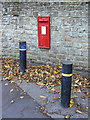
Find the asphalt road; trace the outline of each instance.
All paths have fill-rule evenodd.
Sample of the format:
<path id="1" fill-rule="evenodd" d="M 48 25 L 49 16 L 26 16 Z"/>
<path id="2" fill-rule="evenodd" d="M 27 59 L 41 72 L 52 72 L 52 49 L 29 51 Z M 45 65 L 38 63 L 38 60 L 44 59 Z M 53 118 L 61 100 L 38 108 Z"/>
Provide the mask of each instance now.
<path id="1" fill-rule="evenodd" d="M 15 83 L 11 83 L 7 81 L 2 81 L 2 118 L 48 118 L 47 116 L 42 113 L 41 112 L 39 108 L 39 106 L 31 97 L 24 93 L 24 91 L 18 87 Z M 12 89 L 14 89 L 14 91 L 10 93 L 11 88 Z M 20 99 L 20 96 L 24 96 L 24 98 L 22 99 Z M 14 103 L 12 104 L 10 103 L 13 99 Z M 7 85 L 5 85 L 5 83 L 10 83 Z"/>

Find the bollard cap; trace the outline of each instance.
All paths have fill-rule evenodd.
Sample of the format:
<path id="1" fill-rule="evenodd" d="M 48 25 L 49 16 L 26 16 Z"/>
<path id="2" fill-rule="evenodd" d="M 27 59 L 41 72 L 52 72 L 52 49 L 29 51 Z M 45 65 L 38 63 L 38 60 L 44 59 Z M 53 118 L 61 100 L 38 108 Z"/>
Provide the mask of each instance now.
<path id="1" fill-rule="evenodd" d="M 72 65 L 72 62 L 68 61 L 64 61 L 64 62 L 61 63 L 67 65 Z"/>
<path id="2" fill-rule="evenodd" d="M 72 64 L 73 66 L 72 62 L 71 62 L 66 61 L 62 63 L 62 73 L 67 74 L 71 74 L 72 72 Z"/>
<path id="3" fill-rule="evenodd" d="M 22 49 L 26 49 L 26 41 L 20 41 L 19 44 L 19 48 Z"/>

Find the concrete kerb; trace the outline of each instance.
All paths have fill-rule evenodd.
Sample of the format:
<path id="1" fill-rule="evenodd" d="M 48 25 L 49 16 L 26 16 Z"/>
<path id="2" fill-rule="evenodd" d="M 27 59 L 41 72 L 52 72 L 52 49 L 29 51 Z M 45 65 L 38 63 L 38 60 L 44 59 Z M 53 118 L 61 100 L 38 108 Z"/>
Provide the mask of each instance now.
<path id="1" fill-rule="evenodd" d="M 81 101 L 85 103 L 83 105 L 83 108 L 81 102 L 80 100 L 80 102 L 81 108 L 83 113 L 84 111 L 85 113 L 85 115 L 80 114 L 75 112 L 78 108 L 76 107 L 76 103 L 77 105 L 79 101 L 78 100 L 78 99 L 81 100 L 82 99 L 80 98 L 82 95 L 82 93 L 80 97 L 79 98 L 76 98 L 74 99 L 75 103 L 73 106 L 74 107 L 68 108 L 63 108 L 61 105 L 60 100 L 61 102 L 61 94 L 54 94 L 54 92 L 49 89 L 45 88 L 35 84 L 36 83 L 26 83 L 24 80 L 19 87 L 27 92 L 27 94 L 31 96 L 42 108 L 44 110 L 44 114 L 45 113 L 52 118 L 64 118 L 67 116 L 65 115 L 70 115 L 70 118 L 88 118 L 88 111 L 85 110 L 86 106 L 87 100 L 84 102 L 84 101 Z M 57 100 L 52 97 L 59 97 L 60 99 L 57 99 Z M 44 96 L 47 98 L 40 98 L 40 96 Z M 58 87 L 59 92 L 61 88 L 58 85 Z M 72 95 L 71 98 L 73 95 L 72 93 Z M 16 81 L 15 83 L 17 83 Z M 80 95 L 79 93 L 78 95 Z"/>

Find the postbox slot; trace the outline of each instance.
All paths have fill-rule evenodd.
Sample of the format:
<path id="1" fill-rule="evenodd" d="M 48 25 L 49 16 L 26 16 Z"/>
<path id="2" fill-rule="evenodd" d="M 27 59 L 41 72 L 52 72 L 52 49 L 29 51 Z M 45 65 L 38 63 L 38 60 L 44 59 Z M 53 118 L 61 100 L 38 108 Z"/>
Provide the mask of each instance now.
<path id="1" fill-rule="evenodd" d="M 38 21 L 41 23 L 47 23 L 49 21 Z"/>

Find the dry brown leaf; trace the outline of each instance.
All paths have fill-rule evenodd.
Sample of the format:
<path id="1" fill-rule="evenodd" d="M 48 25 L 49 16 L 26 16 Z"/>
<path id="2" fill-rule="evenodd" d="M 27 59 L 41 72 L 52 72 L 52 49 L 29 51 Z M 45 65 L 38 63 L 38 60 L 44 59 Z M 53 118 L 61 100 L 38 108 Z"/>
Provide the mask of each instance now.
<path id="1" fill-rule="evenodd" d="M 48 97 L 42 96 L 39 97 L 42 98 L 46 98 Z"/>
<path id="2" fill-rule="evenodd" d="M 42 86 L 43 85 L 45 85 L 41 82 L 37 82 L 39 83 L 35 83 Z"/>
<path id="3" fill-rule="evenodd" d="M 74 112 L 79 113 L 85 115 L 86 115 L 86 114 L 78 110 L 77 110 Z"/>
<path id="4" fill-rule="evenodd" d="M 77 92 L 79 92 L 80 94 L 81 91 L 78 87 Z"/>
<path id="5" fill-rule="evenodd" d="M 54 91 L 57 93 L 61 93 L 61 91 Z"/>

